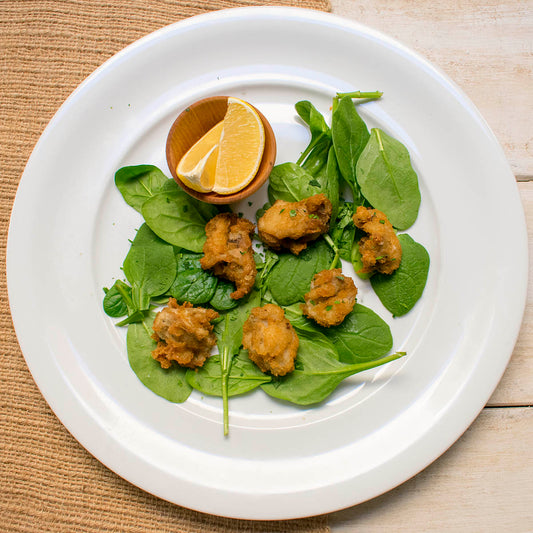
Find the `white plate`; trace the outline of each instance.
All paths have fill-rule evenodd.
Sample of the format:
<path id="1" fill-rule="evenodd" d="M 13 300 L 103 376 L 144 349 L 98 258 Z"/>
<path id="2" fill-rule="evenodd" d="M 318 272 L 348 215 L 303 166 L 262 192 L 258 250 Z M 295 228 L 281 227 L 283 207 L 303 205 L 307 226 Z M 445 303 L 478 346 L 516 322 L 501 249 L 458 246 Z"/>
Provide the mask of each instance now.
<path id="1" fill-rule="evenodd" d="M 524 218 L 513 175 L 492 132 L 462 92 L 424 60 L 391 39 L 364 27 L 327 14 L 287 8 L 247 8 L 212 13 L 174 24 L 143 39 L 116 55 L 85 81 L 64 104 L 45 131 L 28 162 L 15 201 L 8 242 L 8 288 L 15 328 L 31 373 L 52 409 L 78 441 L 113 471 L 147 491 L 178 504 L 212 514 L 253 519 L 295 518 L 337 510 L 379 495 L 413 476 L 446 450 L 472 422 L 499 381 L 515 343 L 525 303 L 527 250 Z M 194 393 L 184 405 L 171 404 L 145 389 L 128 366 L 123 334 L 101 310 L 102 288 L 113 283 L 140 218 L 123 201 L 113 184 L 114 171 L 125 164 L 155 163 L 168 173 L 164 157 L 165 136 L 174 118 L 186 105 L 209 94 L 231 94 L 253 102 L 272 122 L 279 144 L 278 162 L 295 159 L 307 142 L 308 131 L 296 121 L 293 106 L 296 101 L 310 98 L 326 115 L 335 90 L 384 90 L 384 99 L 359 108 L 369 125 L 381 127 L 407 144 L 421 181 L 422 207 L 418 221 L 408 232 L 430 251 L 432 262 L 426 293 L 409 315 L 394 320 L 363 282 L 360 301 L 374 309 L 392 325 L 396 350 L 405 349 L 409 356 L 379 369 L 349 378 L 326 403 L 314 408 L 296 408 L 268 398 L 260 391 L 230 401 L 230 437 L 222 438 L 221 401 Z M 249 217 L 260 205 L 262 196 L 243 208 Z"/>

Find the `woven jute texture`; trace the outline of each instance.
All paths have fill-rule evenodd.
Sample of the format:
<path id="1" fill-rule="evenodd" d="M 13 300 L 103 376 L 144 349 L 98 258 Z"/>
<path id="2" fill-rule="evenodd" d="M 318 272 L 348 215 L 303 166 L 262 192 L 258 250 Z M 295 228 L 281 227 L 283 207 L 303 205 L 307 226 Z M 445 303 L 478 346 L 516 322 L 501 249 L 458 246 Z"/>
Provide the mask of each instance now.
<path id="1" fill-rule="evenodd" d="M 263 2 L 243 0 L 112 0 L 0 0 L 0 257 L 2 265 L 0 281 L 0 418 L 0 530 L 34 532 L 114 531 L 127 532 L 322 532 L 328 530 L 325 517 L 320 517 L 291 521 L 253 522 L 220 518 L 191 511 L 153 497 L 125 481 L 102 465 L 77 443 L 50 410 L 30 376 L 15 336 L 9 311 L 5 270 L 6 244 L 10 212 L 24 166 L 39 136 L 55 112 L 75 87 L 97 67 L 119 50 L 144 35 L 183 18 L 218 9 L 256 5 L 287 5 L 329 11 L 329 0 L 302 0 Z"/>

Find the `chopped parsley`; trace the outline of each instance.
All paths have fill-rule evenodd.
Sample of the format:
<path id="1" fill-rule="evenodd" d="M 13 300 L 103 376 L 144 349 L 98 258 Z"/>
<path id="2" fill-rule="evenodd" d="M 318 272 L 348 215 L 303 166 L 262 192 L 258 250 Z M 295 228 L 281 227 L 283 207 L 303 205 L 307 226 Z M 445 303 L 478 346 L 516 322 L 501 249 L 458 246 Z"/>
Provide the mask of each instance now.
<path id="1" fill-rule="evenodd" d="M 292 209 L 289 214 L 290 214 L 290 217 L 295 217 L 297 213 L 298 212 L 294 209 Z"/>

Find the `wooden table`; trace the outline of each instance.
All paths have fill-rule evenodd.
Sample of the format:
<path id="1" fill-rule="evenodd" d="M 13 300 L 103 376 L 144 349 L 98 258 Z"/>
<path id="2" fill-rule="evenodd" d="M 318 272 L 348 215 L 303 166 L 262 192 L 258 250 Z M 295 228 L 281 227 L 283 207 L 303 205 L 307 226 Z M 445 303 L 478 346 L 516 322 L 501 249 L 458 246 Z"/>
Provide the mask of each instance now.
<path id="1" fill-rule="evenodd" d="M 530 282 L 527 306 L 520 334 L 507 371 L 487 405 L 475 422 L 450 450 L 420 474 L 387 494 L 355 507 L 328 516 L 332 532 L 372 531 L 533 531 L 533 300 Z M 450 76 L 467 94 L 482 113 L 502 145 L 516 177 L 528 224 L 530 249 L 533 235 L 533 141 L 532 136 L 533 74 L 533 2 L 525 0 L 481 0 L 444 2 L 401 0 L 374 0 L 363 2 L 348 0 L 332 0 L 332 12 L 389 34 L 424 56 Z"/>

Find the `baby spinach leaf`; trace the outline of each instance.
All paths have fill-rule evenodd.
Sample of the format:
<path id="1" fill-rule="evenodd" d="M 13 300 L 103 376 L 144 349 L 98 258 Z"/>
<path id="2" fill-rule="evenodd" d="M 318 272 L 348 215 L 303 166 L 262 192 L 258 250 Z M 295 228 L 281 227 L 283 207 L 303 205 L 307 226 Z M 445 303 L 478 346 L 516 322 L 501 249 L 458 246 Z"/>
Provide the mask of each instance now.
<path id="1" fill-rule="evenodd" d="M 402 316 L 411 310 L 422 295 L 426 284 L 430 263 L 429 255 L 426 249 L 406 234 L 398 235 L 402 249 L 402 258 L 399 268 L 390 275 L 380 274 L 374 274 L 371 278 L 372 287 L 383 304 L 394 316 Z"/>
<path id="2" fill-rule="evenodd" d="M 310 101 L 304 100 L 305 101 L 300 101 L 295 104 L 295 109 L 302 120 L 309 126 L 312 137 L 314 140 L 322 135 L 331 136 L 331 131 L 323 116 Z"/>
<path id="3" fill-rule="evenodd" d="M 304 151 L 300 156 L 297 163 L 299 165 L 306 160 L 312 151 L 315 151 L 319 144 L 323 146 L 318 151 L 326 149 L 323 158 L 324 162 L 327 157 L 327 153 L 331 139 L 331 131 L 322 114 L 315 108 L 311 102 L 307 101 L 300 101 L 295 104 L 295 108 L 298 114 L 309 127 L 311 134 L 311 139 L 308 145 Z"/>
<path id="4" fill-rule="evenodd" d="M 372 129 L 370 138 L 357 163 L 356 174 L 362 193 L 374 208 L 381 210 L 385 213 L 394 227 L 401 230 L 405 230 L 413 224 L 417 217 L 421 199 L 417 175 L 412 166 L 407 148 L 400 142 L 379 129 Z"/>
<path id="5" fill-rule="evenodd" d="M 336 347 L 341 361 L 345 363 L 356 363 L 373 361 L 388 353 L 392 347 L 393 340 L 390 328 L 387 323 L 369 308 L 357 303 L 352 311 L 340 325 L 322 330 Z"/>
<path id="6" fill-rule="evenodd" d="M 318 183 L 318 186 L 310 183 L 314 177 L 297 164 L 289 162 L 274 166 L 269 177 L 268 195 L 270 204 L 272 204 L 277 200 L 283 200 L 289 202 L 295 202 L 322 192 L 322 184 Z"/>
<path id="7" fill-rule="evenodd" d="M 153 320 L 154 316 L 152 315 L 139 323 L 128 325 L 127 340 L 128 359 L 132 369 L 143 384 L 156 394 L 174 403 L 182 403 L 188 398 L 192 389 L 186 380 L 186 369 L 175 365 L 167 369 L 163 369 L 158 361 L 151 356 L 151 352 L 156 348 L 157 344 L 151 337 Z"/>
<path id="8" fill-rule="evenodd" d="M 294 304 L 284 308 L 286 316 L 296 330 L 305 334 L 312 340 L 325 338 L 334 344 L 337 351 L 339 360 L 345 363 L 357 363 L 376 360 L 389 352 L 393 344 L 393 338 L 388 324 L 370 309 L 356 302 L 353 310 L 340 325 L 327 328 L 322 327 L 303 315 L 300 304 Z"/>
<path id="9" fill-rule="evenodd" d="M 177 266 L 175 279 L 169 289 L 169 293 L 179 302 L 189 302 L 195 305 L 203 304 L 209 302 L 214 295 L 218 284 L 218 278 L 208 271 L 202 269 L 200 262 L 202 254 L 186 253 L 180 253 L 176 255 L 177 262 Z"/>
<path id="10" fill-rule="evenodd" d="M 116 280 L 112 287 L 108 290 L 104 289 L 105 293 L 103 301 L 103 306 L 104 310 L 108 316 L 116 318 L 127 315 L 129 311 L 133 306 L 131 294 L 131 287 L 122 281 L 120 280 Z"/>
<path id="11" fill-rule="evenodd" d="M 210 301 L 211 306 L 220 311 L 224 311 L 232 309 L 239 305 L 239 301 L 231 298 L 231 293 L 235 291 L 235 286 L 230 282 L 226 280 L 219 279 L 215 292 Z"/>
<path id="12" fill-rule="evenodd" d="M 224 435 L 227 435 L 229 431 L 229 417 L 228 400 L 229 396 L 228 381 L 231 370 L 233 356 L 237 354 L 242 343 L 243 331 L 242 332 L 243 325 L 249 315 L 252 308 L 260 305 L 261 298 L 259 292 L 253 291 L 245 302 L 234 309 L 227 312 L 224 316 L 223 320 L 215 324 L 215 332 L 217 336 L 217 344 L 220 356 L 220 370 L 223 405 L 223 425 Z"/>
<path id="13" fill-rule="evenodd" d="M 326 243 L 321 239 L 311 244 L 297 256 L 289 253 L 280 254 L 278 263 L 274 265 L 268 279 L 267 285 L 274 299 L 281 305 L 289 305 L 299 301 L 303 301 L 304 295 L 310 290 L 310 286 L 313 276 L 320 271 L 328 268 L 333 260 L 334 254 Z"/>
<path id="14" fill-rule="evenodd" d="M 337 247 L 341 258 L 347 261 L 351 261 L 351 252 L 355 234 L 355 226 L 352 219 L 353 209 L 353 204 L 350 202 L 341 202 L 336 219 L 329 233 L 333 241 Z"/>
<path id="15" fill-rule="evenodd" d="M 201 202 L 191 197 L 181 189 L 173 181 L 161 192 L 146 200 L 142 207 L 142 214 L 146 222 L 153 232 L 166 242 L 193 252 L 201 253 L 206 238 L 205 229 L 206 223 L 219 212 L 212 204 Z"/>
<path id="16" fill-rule="evenodd" d="M 265 258 L 261 263 L 257 264 L 257 268 L 258 274 L 256 278 L 255 286 L 260 292 L 262 296 L 266 292 L 267 286 L 266 282 L 271 271 L 274 266 L 279 260 L 279 255 L 267 248 L 264 250 Z"/>
<path id="17" fill-rule="evenodd" d="M 138 310 L 142 311 L 149 309 L 150 298 L 163 294 L 168 290 L 176 275 L 176 265 L 173 247 L 157 237 L 145 223 L 139 229 L 136 236 L 124 261 L 123 268 L 125 276 L 132 286 L 132 298 L 134 307 Z"/>
<path id="18" fill-rule="evenodd" d="M 366 125 L 357 112 L 356 108 L 350 96 L 345 96 L 339 99 L 332 115 L 332 134 L 333 144 L 337 158 L 341 174 L 352 190 L 354 198 L 354 202 L 358 205 L 362 205 L 362 199 L 356 175 L 356 165 L 362 152 L 370 138 L 370 134 Z"/>
<path id="19" fill-rule="evenodd" d="M 241 350 L 238 355 L 233 358 L 230 372 L 228 378 L 228 397 L 244 394 L 258 387 L 263 384 L 271 381 L 271 377 L 261 372 L 258 368 L 249 358 L 246 350 Z M 222 384 L 220 355 L 217 354 L 210 357 L 202 367 L 196 371 L 190 369 L 187 373 L 187 382 L 195 389 L 204 394 L 215 396 L 222 396 Z"/>
<path id="20" fill-rule="evenodd" d="M 286 376 L 275 378 L 269 383 L 262 385 L 262 389 L 268 394 L 273 397 L 301 405 L 308 405 L 318 403 L 326 399 L 344 379 L 352 375 L 381 365 L 400 358 L 405 353 L 396 353 L 374 361 L 355 364 L 345 364 L 335 359 L 330 353 L 335 350 L 333 344 L 329 341 L 329 349 L 322 338 L 318 347 L 315 340 L 301 335 L 299 348 L 294 371 Z"/>
<path id="21" fill-rule="evenodd" d="M 146 200 L 158 193 L 163 185 L 170 180 L 164 175 L 160 169 L 152 165 L 139 165 L 135 166 L 128 166 L 120 168 L 115 174 L 115 183 L 126 202 L 137 211 L 141 212 L 142 206 Z"/>

